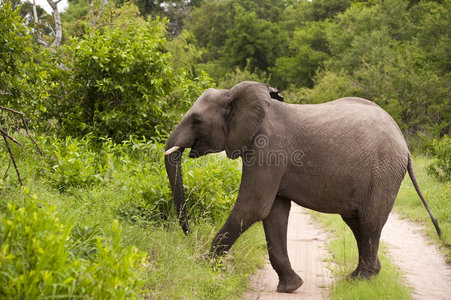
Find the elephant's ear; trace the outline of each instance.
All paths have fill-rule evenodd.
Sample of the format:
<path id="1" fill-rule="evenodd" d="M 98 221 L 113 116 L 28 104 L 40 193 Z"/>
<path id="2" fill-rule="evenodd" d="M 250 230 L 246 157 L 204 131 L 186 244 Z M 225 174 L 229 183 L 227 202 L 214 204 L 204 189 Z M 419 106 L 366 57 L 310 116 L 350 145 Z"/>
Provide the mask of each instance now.
<path id="1" fill-rule="evenodd" d="M 284 102 L 284 98 L 283 97 L 279 92 L 280 91 L 272 87 L 269 87 L 270 93 L 271 98 L 274 99 L 275 99 L 281 102 Z"/>
<path id="2" fill-rule="evenodd" d="M 227 130 L 225 148 L 228 157 L 234 159 L 243 154 L 243 151 L 250 148 L 253 138 L 257 133 L 262 123 L 270 104 L 271 100 L 270 89 L 268 85 L 256 82 L 245 81 L 231 88 L 229 92 L 230 113 L 227 122 Z"/>

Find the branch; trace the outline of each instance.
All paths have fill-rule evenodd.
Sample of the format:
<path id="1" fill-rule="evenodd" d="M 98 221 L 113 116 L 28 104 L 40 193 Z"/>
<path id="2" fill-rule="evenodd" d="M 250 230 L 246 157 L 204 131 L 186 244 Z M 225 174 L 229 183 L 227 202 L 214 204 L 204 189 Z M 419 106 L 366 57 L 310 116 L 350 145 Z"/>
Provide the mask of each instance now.
<path id="1" fill-rule="evenodd" d="M 28 136 L 33 142 L 37 148 L 41 156 L 45 155 L 43 153 L 43 152 L 35 140 L 32 136 L 29 131 L 29 127 L 28 126 L 25 118 L 23 114 L 22 115 L 22 122 L 26 130 L 26 132 Z"/>
<path id="2" fill-rule="evenodd" d="M 57 5 L 61 0 L 54 1 L 52 0 L 47 0 L 48 4 L 50 5 L 52 9 L 54 14 L 55 28 L 55 39 L 52 45 L 56 48 L 58 48 L 61 43 L 62 37 L 62 25 Z"/>
<path id="3" fill-rule="evenodd" d="M 0 110 L 3 110 L 8 111 L 13 113 L 18 114 L 23 116 L 24 114 L 24 113 L 8 108 L 0 105 Z"/>
<path id="4" fill-rule="evenodd" d="M 17 174 L 18 178 L 19 181 L 21 186 L 23 185 L 22 179 L 21 179 L 19 171 L 17 167 L 17 165 L 12 151 L 8 141 L 7 134 L 6 136 L 0 124 L 0 130 L 1 132 L 6 145 L 9 153 Z"/>
<path id="5" fill-rule="evenodd" d="M 98 25 L 95 29 L 97 29 L 104 26 L 112 26 L 116 24 L 114 23 L 106 23 Z"/>
<path id="6" fill-rule="evenodd" d="M 12 113 L 16 123 L 17 125 L 18 123 L 17 119 L 15 119 L 15 115 L 20 115 L 22 122 L 22 123 L 25 128 L 26 133 L 28 136 L 33 142 L 37 148 L 39 152 L 41 157 L 44 155 L 43 152 L 35 140 L 30 133 L 26 118 L 24 113 L 0 105 L 0 110 L 5 111 Z M 1 125 L 0 126 L 0 132 L 3 137 L 6 146 L 8 150 L 9 154 L 14 166 L 21 186 L 23 185 L 17 165 L 12 151 L 8 140 L 9 139 L 15 143 L 20 146 L 22 146 L 19 142 L 12 137 L 3 129 Z M 7 170 L 8 171 L 9 170 L 9 166 Z M 6 173 L 5 174 L 6 177 Z"/>
<path id="7" fill-rule="evenodd" d="M 5 132 L 1 126 L 0 124 L 0 134 L 1 132 L 3 136 L 10 139 L 12 141 L 18 145 L 22 147 L 22 146 L 19 142 L 9 135 L 8 135 L 6 131 Z"/>
<path id="8" fill-rule="evenodd" d="M 95 23 L 93 16 L 93 12 L 94 0 L 91 0 L 90 5 L 90 11 L 91 25 L 91 29 L 94 29 Z"/>
<path id="9" fill-rule="evenodd" d="M 37 42 L 47 48 L 49 47 L 49 45 L 43 38 L 42 40 L 41 32 L 39 28 L 36 28 L 37 38 Z M 35 25 L 40 24 L 37 14 L 36 4 L 35 0 L 33 0 L 33 5 L 32 3 L 33 11 L 33 15 Z"/>
<path id="10" fill-rule="evenodd" d="M 99 12 L 95 18 L 94 20 L 93 15 L 94 0 L 91 0 L 90 7 L 91 25 L 91 29 L 93 29 L 93 30 L 98 28 L 102 26 L 97 26 L 96 28 L 96 25 L 98 21 L 99 20 L 104 8 L 104 5 L 106 0 L 101 0 L 101 7 Z M 105 24 L 101 25 L 104 26 L 104 25 Z"/>

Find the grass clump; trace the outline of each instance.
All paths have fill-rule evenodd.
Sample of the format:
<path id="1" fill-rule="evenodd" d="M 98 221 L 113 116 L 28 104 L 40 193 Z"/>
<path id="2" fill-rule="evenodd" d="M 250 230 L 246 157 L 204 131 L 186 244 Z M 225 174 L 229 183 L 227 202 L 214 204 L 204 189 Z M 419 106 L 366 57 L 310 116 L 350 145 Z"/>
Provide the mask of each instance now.
<path id="1" fill-rule="evenodd" d="M 133 246 L 122 247 L 120 243 L 120 233 L 117 222 L 113 224 L 114 232 L 110 237 L 112 241 L 106 242 L 97 230 L 92 231 L 87 228 L 83 231 L 73 230 L 75 225 L 74 218 L 61 219 L 54 206 L 39 208 L 24 195 L 27 204 L 23 206 L 19 206 L 15 203 L 8 204 L 6 209 L 2 210 L 2 217 L 0 221 L 0 239 L 2 243 L 0 254 L 0 267 L 2 271 L 0 277 L 0 296 L 9 299 L 37 299 L 42 297 L 67 298 L 123 298 L 136 297 L 144 285 L 143 271 L 146 265 L 146 254 Z"/>

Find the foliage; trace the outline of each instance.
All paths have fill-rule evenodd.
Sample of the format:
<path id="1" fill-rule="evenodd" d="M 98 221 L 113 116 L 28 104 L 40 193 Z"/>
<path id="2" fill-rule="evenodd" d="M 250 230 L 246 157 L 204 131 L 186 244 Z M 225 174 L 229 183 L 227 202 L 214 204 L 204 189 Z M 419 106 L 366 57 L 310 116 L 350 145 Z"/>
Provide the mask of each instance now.
<path id="1" fill-rule="evenodd" d="M 202 55 L 202 51 L 198 48 L 196 39 L 192 32 L 185 30 L 183 30 L 177 37 L 170 41 L 166 42 L 166 48 L 170 54 L 170 59 L 171 65 L 176 69 L 183 69 L 187 71 L 189 75 L 195 77 L 201 74 L 201 70 L 197 67 L 198 62 L 199 62 Z"/>
<path id="2" fill-rule="evenodd" d="M 272 69 L 272 82 L 281 89 L 285 89 L 288 85 L 312 87 L 314 75 L 317 69 L 321 67 L 326 59 L 329 58 L 329 52 L 326 31 L 328 26 L 328 22 L 312 22 L 303 27 L 297 29 L 293 32 L 293 36 L 289 41 L 288 47 L 289 51 L 288 55 L 277 58 L 275 65 Z"/>
<path id="3" fill-rule="evenodd" d="M 118 142 L 125 140 L 132 134 L 149 137 L 168 131 L 174 125 L 181 115 L 209 84 L 208 76 L 201 72 L 192 80 L 183 70 L 172 68 L 168 54 L 163 52 L 165 30 L 162 21 L 151 21 L 111 29 L 104 32 L 97 30 L 79 38 L 74 38 L 61 50 L 65 68 L 54 73 L 51 80 L 58 85 L 52 94 L 57 94 L 41 101 L 46 105 L 46 112 L 41 116 L 41 121 L 52 120 L 57 122 L 58 133 L 65 135 L 82 135 L 92 132 L 96 137 L 107 136 Z"/>
<path id="4" fill-rule="evenodd" d="M 199 7 L 193 10 L 192 16 L 186 27 L 193 33 L 198 41 L 199 46 L 206 49 L 203 56 L 203 64 L 207 64 L 206 69 L 217 82 L 225 73 L 232 72 L 237 67 L 243 69 L 248 64 L 252 72 L 266 72 L 283 52 L 286 36 L 280 29 L 276 22 L 280 17 L 285 6 L 294 1 L 257 1 L 253 0 L 243 1 L 236 1 L 206 1 Z"/>
<path id="5" fill-rule="evenodd" d="M 66 131 L 94 132 L 98 136 L 108 136 L 117 141 L 122 141 L 132 134 L 151 136 L 162 129 L 167 130 L 171 127 L 162 127 L 172 122 L 167 113 L 170 107 L 178 107 L 181 111 L 185 110 L 198 95 L 200 91 L 189 91 L 184 95 L 182 89 L 193 87 L 183 76 L 172 69 L 169 65 L 167 56 L 161 52 L 161 48 L 163 29 L 160 22 L 150 21 L 141 27 L 118 28 L 107 34 L 102 34 L 95 32 L 82 39 L 73 41 L 73 51 L 76 59 L 70 67 L 74 85 L 70 89 L 70 98 L 77 102 L 68 104 L 77 110 L 71 114 L 75 117 L 81 117 L 81 121 L 66 115 L 67 122 Z"/>
<path id="6" fill-rule="evenodd" d="M 103 176 L 107 172 L 109 168 L 108 164 L 104 160 L 101 154 L 91 147 L 92 135 L 88 135 L 79 140 L 70 136 L 63 139 L 39 139 L 44 148 L 46 159 L 45 169 L 43 171 L 49 184 L 62 192 L 72 187 L 89 187 L 100 183 L 104 180 Z"/>
<path id="7" fill-rule="evenodd" d="M 15 226 L 16 234 L 7 243 L 18 247 L 36 237 L 40 245 L 47 242 L 46 254 L 38 254 L 36 259 L 47 263 L 48 268 L 34 269 L 33 278 L 27 275 L 32 272 L 16 270 L 17 278 L 38 280 L 30 282 L 37 282 L 49 273 L 55 290 L 35 284 L 30 292 L 41 288 L 41 297 L 54 297 L 109 298 L 133 298 L 141 294 L 145 297 L 160 298 L 179 298 L 184 296 L 197 299 L 205 299 L 213 296 L 218 299 L 239 298 L 249 284 L 249 277 L 263 261 L 266 248 L 262 226 L 253 228 L 239 239 L 225 260 L 220 262 L 208 261 L 201 257 L 208 252 L 212 238 L 228 214 L 235 198 L 240 178 L 237 163 L 229 160 L 219 154 L 193 160 L 183 160 L 184 181 L 191 222 L 192 234 L 188 237 L 184 236 L 172 208 L 172 199 L 163 161 L 163 146 L 144 139 L 131 138 L 120 144 L 115 144 L 109 139 L 97 140 L 93 135 L 83 138 L 67 137 L 63 139 L 41 136 L 37 138 L 45 153 L 44 162 L 40 161 L 31 142 L 16 133 L 15 137 L 25 146 L 21 151 L 15 151 L 27 188 L 18 193 L 14 172 L 8 172 L 5 181 L 0 181 L 0 237 L 4 233 L 2 225 Z M 4 174 L 8 164 L 6 151 L 0 150 L 0 173 Z M 0 290 L 13 285 L 6 273 L 1 273 L 0 278 Z M 34 255 L 20 256 L 15 251 L 14 263 L 27 263 Z M 65 259 L 55 258 L 60 247 Z M 83 164 L 93 166 L 88 168 L 73 167 Z M 148 254 L 146 260 L 139 260 L 144 252 Z M 38 251 L 31 246 L 28 251 Z M 26 231 L 25 226 L 34 229 Z M 4 255 L 9 258 L 10 252 Z"/>
<path id="8" fill-rule="evenodd" d="M 56 297 L 77 297 L 110 298 L 136 297 L 144 283 L 141 276 L 145 262 L 146 255 L 133 247 L 122 248 L 118 228 L 111 243 L 105 242 L 101 236 L 92 235 L 87 238 L 95 241 L 95 254 L 88 258 L 77 255 L 80 250 L 74 251 L 83 244 L 84 234 L 77 236 L 72 233 L 75 224 L 70 218 L 63 220 L 59 219 L 54 207 L 38 208 L 34 201 L 27 201 L 25 206 L 19 207 L 15 204 L 9 204 L 2 214 L 0 221 L 0 238 L 2 245 L 0 256 L 0 266 L 2 270 L 0 277 L 0 296 L 8 298 L 36 298 L 45 296 Z"/>
<path id="9" fill-rule="evenodd" d="M 427 168 L 428 174 L 432 175 L 442 181 L 451 181 L 451 136 L 446 135 L 439 139 L 434 139 L 429 148 L 432 155 L 434 157 L 432 163 L 429 164 Z"/>
<path id="10" fill-rule="evenodd" d="M 233 14 L 233 25 L 227 31 L 227 38 L 222 51 L 223 58 L 228 64 L 242 68 L 248 63 L 251 71 L 257 70 L 266 71 L 271 67 L 276 59 L 280 54 L 283 44 L 283 35 L 278 26 L 268 21 L 258 18 L 256 12 L 246 12 L 244 8 L 235 4 Z"/>
<path id="11" fill-rule="evenodd" d="M 270 79 L 266 72 L 256 73 L 250 71 L 249 60 L 247 64 L 243 69 L 236 67 L 234 71 L 225 74 L 223 79 L 219 81 L 218 86 L 219 88 L 230 89 L 235 85 L 243 81 L 255 81 L 259 82 L 268 83 Z"/>
<path id="12" fill-rule="evenodd" d="M 347 96 L 360 96 L 373 100 L 384 108 L 393 116 L 407 136 L 416 135 L 416 132 L 428 132 L 435 136 L 440 136 L 449 133 L 450 127 L 449 95 L 451 91 L 448 83 L 450 74 L 446 67 L 447 54 L 437 47 L 433 59 L 430 54 L 430 46 L 425 35 L 439 35 L 444 34 L 445 38 L 439 38 L 439 43 L 444 43 L 448 34 L 443 32 L 445 29 L 434 24 L 437 16 L 446 23 L 450 16 L 441 15 L 451 8 L 449 0 L 442 5 L 431 3 L 421 3 L 409 9 L 407 1 L 398 1 L 377 1 L 367 5 L 354 4 L 343 13 L 338 15 L 327 31 L 327 44 L 331 57 L 324 62 L 324 71 L 319 72 L 314 81 L 314 89 L 304 92 L 306 102 L 321 102 L 342 96 L 348 90 Z M 337 92 L 327 94 L 327 98 L 319 99 L 325 90 Z M 336 81 L 330 79 L 339 79 L 339 87 L 332 86 Z M 441 61 L 441 67 L 435 64 L 436 59 Z"/>
<path id="13" fill-rule="evenodd" d="M 133 223 L 146 224 L 172 218 L 173 214 L 172 197 L 168 182 L 164 165 L 163 146 L 144 139 L 137 139 L 132 137 L 121 144 L 116 144 L 110 139 L 103 139 L 101 144 L 96 143 L 92 134 L 81 139 L 69 137 L 62 139 L 43 137 L 39 138 L 39 142 L 45 154 L 45 159 L 40 172 L 43 180 L 61 192 L 69 192 L 75 188 L 93 188 L 97 186 L 115 186 L 123 196 L 123 205 L 117 211 L 119 217 Z M 206 221 L 222 220 L 232 208 L 238 190 L 240 175 L 237 164 L 228 162 L 225 157 L 218 155 L 210 155 L 196 160 L 184 160 L 182 167 L 184 179 L 188 214 L 195 222 Z"/>
<path id="14" fill-rule="evenodd" d="M 21 93 L 20 86 L 22 71 L 22 65 L 27 55 L 31 52 L 31 48 L 29 47 L 30 39 L 28 29 L 25 25 L 19 14 L 19 9 L 14 9 L 10 1 L 3 1 L 0 4 L 0 98 L 2 105 L 8 105 L 15 104 Z"/>

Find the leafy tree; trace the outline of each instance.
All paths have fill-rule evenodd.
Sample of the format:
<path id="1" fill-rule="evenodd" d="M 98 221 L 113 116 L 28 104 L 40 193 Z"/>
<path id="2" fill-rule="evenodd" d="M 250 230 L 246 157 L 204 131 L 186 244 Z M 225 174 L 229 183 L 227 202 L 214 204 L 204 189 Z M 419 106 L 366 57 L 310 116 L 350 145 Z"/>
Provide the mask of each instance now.
<path id="1" fill-rule="evenodd" d="M 280 19 L 280 24 L 281 28 L 289 33 L 293 33 L 297 28 L 302 27 L 311 22 L 329 20 L 331 20 L 335 18 L 337 14 L 344 12 L 350 5 L 352 1 L 346 0 L 317 0 L 313 1 L 301 0 L 292 3 L 282 12 L 282 16 Z"/>
<path id="2" fill-rule="evenodd" d="M 365 97 L 376 102 L 386 109 L 398 122 L 407 136 L 414 135 L 418 132 L 428 132 L 436 137 L 450 133 L 451 116 L 449 98 L 451 87 L 447 83 L 451 77 L 446 65 L 447 54 L 446 49 L 447 34 L 437 40 L 437 44 L 443 45 L 443 49 L 431 46 L 426 35 L 437 36 L 448 30 L 441 27 L 446 21 L 445 11 L 449 11 L 449 2 L 443 5 L 433 4 L 422 4 L 409 8 L 407 1 L 393 1 L 375 1 L 370 5 L 356 4 L 338 16 L 327 32 L 327 40 L 331 56 L 325 63 L 325 71 L 320 73 L 315 81 L 315 86 L 312 91 L 305 91 L 306 101 L 325 101 L 344 96 L 341 92 L 347 88 L 357 96 Z M 444 20 L 436 21 L 436 16 L 442 16 Z M 337 93 L 324 93 L 325 90 Z M 435 53 L 430 50 L 437 49 Z M 330 87 L 336 85 L 335 89 Z M 431 24 L 441 24 L 437 26 Z"/>
<path id="3" fill-rule="evenodd" d="M 290 1 L 283 1 L 274 7 L 265 14 L 261 7 L 268 2 L 248 1 L 209 1 L 193 11 L 192 20 L 187 26 L 194 34 L 198 40 L 200 47 L 204 47 L 205 51 L 202 57 L 204 63 L 201 67 L 207 70 L 212 77 L 219 81 L 228 73 L 232 72 L 236 68 L 243 69 L 247 67 L 252 72 L 268 72 L 285 48 L 287 36 L 280 30 L 279 26 L 271 21 L 276 16 L 275 11 L 281 11 Z"/>
<path id="4" fill-rule="evenodd" d="M 446 0 L 439 3 L 432 1 L 421 1 L 418 6 L 412 7 L 412 18 L 417 30 L 415 36 L 418 40 L 419 45 L 426 53 L 426 59 L 429 63 L 434 65 L 434 68 L 444 75 L 447 73 L 451 72 L 451 0 Z"/>
<path id="5" fill-rule="evenodd" d="M 151 137 L 171 128 L 183 112 L 209 83 L 205 75 L 201 74 L 199 78 L 189 79 L 183 71 L 175 70 L 171 67 L 169 54 L 163 51 L 165 41 L 163 37 L 165 33 L 164 23 L 157 20 L 150 20 L 144 23 L 136 22 L 131 26 L 118 27 L 104 32 L 94 31 L 80 38 L 73 38 L 63 50 L 63 54 L 68 58 L 64 63 L 67 68 L 64 75 L 64 84 L 60 84 L 59 97 L 50 98 L 48 104 L 50 108 L 45 117 L 57 119 L 65 135 L 77 135 L 92 132 L 97 136 L 107 136 L 116 141 L 122 141 L 132 135 Z"/>
<path id="6" fill-rule="evenodd" d="M 290 40 L 288 46 L 289 52 L 287 56 L 277 58 L 276 64 L 272 69 L 272 82 L 281 89 L 285 89 L 289 85 L 293 85 L 299 87 L 303 86 L 312 87 L 314 77 L 318 68 L 322 66 L 324 62 L 329 56 L 328 41 L 326 31 L 329 25 L 329 22 L 311 22 L 297 29 Z"/>
<path id="7" fill-rule="evenodd" d="M 228 37 L 223 49 L 223 59 L 231 66 L 237 66 L 244 69 L 249 59 L 249 66 L 251 71 L 260 70 L 265 71 L 274 64 L 275 60 L 280 54 L 284 40 L 283 34 L 280 30 L 278 26 L 268 21 L 262 19 L 258 19 L 255 12 L 246 12 L 243 7 L 236 5 L 235 9 L 234 26 L 227 30 Z"/>
<path id="8" fill-rule="evenodd" d="M 30 37 L 28 30 L 20 16 L 20 8 L 14 9 L 11 1 L 4 1 L 0 6 L 0 99 L 2 104 L 16 106 L 22 93 L 21 86 L 21 76 L 23 73 L 23 65 L 28 55 L 33 51 L 30 47 Z"/>
<path id="9" fill-rule="evenodd" d="M 202 51 L 198 48 L 196 39 L 192 32 L 185 30 L 183 30 L 181 34 L 174 39 L 166 43 L 166 48 L 170 54 L 170 61 L 172 66 L 176 69 L 183 69 L 187 71 L 190 75 L 195 77 L 201 74 L 201 70 L 197 69 L 197 65 L 200 60 L 202 55 Z"/>
<path id="10" fill-rule="evenodd" d="M 235 85 L 243 81 L 253 81 L 269 83 L 270 79 L 266 72 L 254 73 L 256 72 L 251 72 L 249 66 L 249 62 L 243 70 L 238 67 L 236 67 L 234 71 L 225 73 L 224 78 L 219 81 L 218 85 L 220 88 L 229 89 Z"/>

